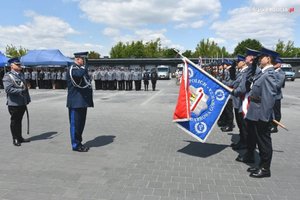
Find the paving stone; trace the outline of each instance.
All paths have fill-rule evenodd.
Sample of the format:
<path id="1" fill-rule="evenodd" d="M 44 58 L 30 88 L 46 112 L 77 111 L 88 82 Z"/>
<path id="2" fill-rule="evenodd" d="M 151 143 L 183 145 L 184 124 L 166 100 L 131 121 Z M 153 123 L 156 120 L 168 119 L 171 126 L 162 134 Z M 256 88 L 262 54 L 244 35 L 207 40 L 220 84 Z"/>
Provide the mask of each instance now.
<path id="1" fill-rule="evenodd" d="M 95 108 L 88 108 L 86 125 L 83 136 L 83 142 L 90 147 L 90 151 L 86 153 L 72 152 L 70 145 L 68 111 L 65 106 L 67 90 L 30 90 L 32 101 L 28 107 L 30 114 L 31 132 L 29 136 L 22 134 L 25 138 L 29 137 L 33 141 L 23 144 L 18 148 L 12 145 L 9 127 L 9 115 L 7 109 L 5 92 L 0 89 L 0 132 L 1 138 L 0 153 L 0 199 L 7 200 L 62 200 L 141 200 L 145 199 L 166 200 L 205 200 L 209 199 L 226 200 L 262 200 L 298 200 L 300 195 L 300 153 L 299 148 L 300 138 L 298 134 L 300 113 L 300 81 L 286 82 L 286 86 L 283 90 L 284 94 L 282 101 L 282 122 L 289 128 L 289 132 L 280 129 L 278 133 L 272 134 L 273 156 L 271 170 L 273 175 L 269 178 L 261 179 L 252 179 L 246 171 L 249 166 L 234 160 L 238 154 L 227 146 L 238 138 L 238 131 L 237 127 L 230 133 L 221 133 L 218 127 L 214 128 L 206 143 L 202 144 L 186 134 L 172 122 L 172 115 L 177 101 L 178 87 L 171 81 L 158 81 L 158 91 L 94 91 Z M 223 149 L 214 153 L 212 149 L 220 147 Z M 25 116 L 22 124 L 26 123 Z M 187 150 L 192 146 L 193 151 Z M 27 128 L 24 124 L 23 131 Z M 258 153 L 256 157 L 258 164 Z"/>

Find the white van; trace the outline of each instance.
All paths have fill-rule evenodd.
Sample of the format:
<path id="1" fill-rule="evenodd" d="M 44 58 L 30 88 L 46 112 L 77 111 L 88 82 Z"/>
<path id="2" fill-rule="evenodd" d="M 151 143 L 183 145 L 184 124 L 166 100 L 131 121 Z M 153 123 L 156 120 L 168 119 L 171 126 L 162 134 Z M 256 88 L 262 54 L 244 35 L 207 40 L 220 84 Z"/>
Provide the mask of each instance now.
<path id="1" fill-rule="evenodd" d="M 158 79 L 165 79 L 169 80 L 170 78 L 170 66 L 166 65 L 160 65 L 156 67 L 158 68 L 157 69 Z"/>

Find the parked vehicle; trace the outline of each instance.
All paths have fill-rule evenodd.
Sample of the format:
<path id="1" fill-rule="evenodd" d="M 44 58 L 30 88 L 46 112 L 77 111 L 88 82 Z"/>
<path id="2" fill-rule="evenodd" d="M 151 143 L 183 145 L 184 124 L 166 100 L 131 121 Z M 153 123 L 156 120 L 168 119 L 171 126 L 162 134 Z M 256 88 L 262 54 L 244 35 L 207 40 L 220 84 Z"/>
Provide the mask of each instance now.
<path id="1" fill-rule="evenodd" d="M 170 78 L 170 66 L 164 65 L 158 65 L 157 68 L 158 79 L 165 79 L 169 80 Z"/>
<path id="2" fill-rule="evenodd" d="M 285 73 L 285 79 L 288 80 L 294 81 L 295 79 L 295 71 L 293 70 L 291 65 L 289 64 L 283 64 L 282 63 L 281 68 Z"/>

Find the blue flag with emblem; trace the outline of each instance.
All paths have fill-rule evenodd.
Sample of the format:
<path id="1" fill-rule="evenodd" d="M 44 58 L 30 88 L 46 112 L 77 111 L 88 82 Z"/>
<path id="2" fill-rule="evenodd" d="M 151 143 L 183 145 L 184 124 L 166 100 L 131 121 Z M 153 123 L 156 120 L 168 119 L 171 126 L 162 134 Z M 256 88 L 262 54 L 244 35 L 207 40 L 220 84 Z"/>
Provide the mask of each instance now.
<path id="1" fill-rule="evenodd" d="M 176 108 L 174 114 L 174 122 L 182 129 L 187 133 L 201 142 L 205 142 L 212 130 L 215 124 L 219 118 L 227 102 L 230 97 L 230 92 L 233 90 L 219 81 L 197 65 L 188 59 L 183 56 L 183 60 L 185 64 L 184 70 L 187 70 L 187 77 L 184 77 L 188 84 L 188 87 L 180 87 L 180 90 L 187 90 L 185 91 L 180 91 Z M 182 116 L 183 120 L 180 120 L 181 116 L 175 113 L 180 113 L 180 110 L 188 110 L 189 114 L 188 113 L 189 118 L 183 117 Z M 186 98 L 189 103 L 182 103 L 182 98 Z M 180 97 L 181 93 L 183 95 Z"/>

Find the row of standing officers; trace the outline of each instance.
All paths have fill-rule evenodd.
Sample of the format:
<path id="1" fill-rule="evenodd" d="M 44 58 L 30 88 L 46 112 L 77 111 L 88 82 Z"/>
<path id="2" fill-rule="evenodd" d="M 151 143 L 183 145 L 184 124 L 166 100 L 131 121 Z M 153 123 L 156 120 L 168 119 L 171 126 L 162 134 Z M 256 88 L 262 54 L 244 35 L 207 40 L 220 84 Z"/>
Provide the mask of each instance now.
<path id="1" fill-rule="evenodd" d="M 26 81 L 29 88 L 33 89 L 37 88 L 44 89 L 65 89 L 66 87 L 67 74 L 67 70 L 63 70 L 59 69 L 59 70 L 54 69 L 50 70 L 49 69 L 45 70 L 41 69 L 42 70 L 35 70 L 37 69 L 32 70 L 26 69 L 24 72 L 24 77 Z"/>
<path id="2" fill-rule="evenodd" d="M 150 72 L 146 70 L 142 73 L 140 69 L 138 68 L 131 70 L 130 69 L 121 67 L 116 69 L 110 68 L 99 68 L 95 71 L 93 72 L 92 77 L 92 78 L 95 82 L 95 89 L 98 90 L 132 90 L 133 88 L 133 83 L 134 81 L 135 90 L 141 90 L 142 81 L 144 81 L 144 90 L 147 91 L 148 89 L 149 82 L 151 79 L 152 88 L 153 92 L 155 89 L 158 76 L 156 71 L 155 68 L 151 69 Z"/>
<path id="3" fill-rule="evenodd" d="M 151 69 L 150 71 L 146 70 L 142 73 L 140 69 L 129 70 L 128 68 L 106 68 L 100 67 L 94 70 L 88 72 L 91 80 L 94 80 L 96 90 L 133 90 L 133 87 L 136 91 L 141 90 L 142 82 L 144 82 L 144 91 L 148 90 L 149 81 L 151 81 L 153 92 L 156 88 L 156 84 L 158 77 L 155 68 Z M 36 69 L 32 70 L 26 69 L 24 72 L 24 78 L 26 82 L 28 88 L 33 89 L 39 88 L 40 89 L 66 89 L 67 85 L 67 69 L 63 70 L 50 69 L 44 70 L 43 69 L 37 70 Z"/>
<path id="4" fill-rule="evenodd" d="M 236 122 L 239 130 L 239 142 L 230 144 L 234 150 L 246 149 L 246 153 L 238 155 L 236 161 L 253 164 L 246 170 L 250 173 L 250 177 L 258 178 L 271 177 L 271 169 L 270 171 L 273 150 L 272 145 L 271 133 L 277 132 L 278 123 L 281 119 L 281 100 L 283 97 L 281 88 L 284 86 L 285 76 L 283 71 L 280 67 L 282 61 L 277 52 L 264 48 L 259 51 L 251 49 L 247 49 L 245 57 L 239 54 L 235 62 L 225 61 L 222 65 L 222 67 L 216 70 L 211 70 L 211 66 L 206 68 L 218 78 L 221 82 L 229 87 L 233 88 L 230 99 L 224 109 L 218 124 L 224 132 L 232 131 L 234 126 L 233 120 L 235 115 Z M 259 156 L 259 163 L 255 164 L 255 150 L 258 146 Z"/>

